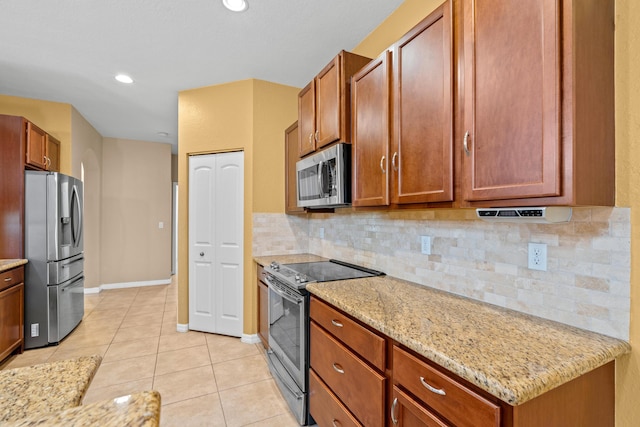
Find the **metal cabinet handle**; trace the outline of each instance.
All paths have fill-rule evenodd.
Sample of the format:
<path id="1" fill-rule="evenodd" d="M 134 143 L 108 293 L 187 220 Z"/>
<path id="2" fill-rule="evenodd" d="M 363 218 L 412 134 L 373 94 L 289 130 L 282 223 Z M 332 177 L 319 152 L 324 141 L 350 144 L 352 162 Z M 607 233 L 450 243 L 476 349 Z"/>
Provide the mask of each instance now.
<path id="1" fill-rule="evenodd" d="M 319 130 L 316 130 L 314 136 L 315 141 L 318 142 L 319 140 Z"/>
<path id="2" fill-rule="evenodd" d="M 313 145 L 313 133 L 310 133 L 308 139 L 309 145 Z"/>
<path id="3" fill-rule="evenodd" d="M 10 282 L 11 281 L 11 277 L 7 277 L 9 278 L 6 278 L 5 277 L 4 282 Z"/>
<path id="4" fill-rule="evenodd" d="M 447 394 L 446 393 L 443 389 L 438 389 L 430 385 L 425 381 L 424 377 L 420 377 L 420 380 L 423 386 L 427 388 L 428 390 L 432 392 L 443 396 Z"/>
<path id="5" fill-rule="evenodd" d="M 394 171 L 398 171 L 398 168 L 396 164 L 396 160 L 398 157 L 398 153 L 396 152 L 395 151 L 392 157 L 392 166 Z"/>
<path id="6" fill-rule="evenodd" d="M 337 327 L 342 328 L 344 325 L 338 321 L 334 319 L 334 320 L 331 321 L 332 324 Z"/>
<path id="7" fill-rule="evenodd" d="M 338 420 L 334 419 L 332 421 L 332 426 L 335 427 L 340 427 L 341 425 L 341 424 Z"/>
<path id="8" fill-rule="evenodd" d="M 469 131 L 466 131 L 463 140 L 463 147 L 466 155 L 469 156 L 470 154 L 470 152 L 468 146 Z"/>
<path id="9" fill-rule="evenodd" d="M 391 419 L 394 425 L 398 425 L 398 420 L 396 414 L 396 410 L 398 402 L 397 396 L 393 401 L 390 412 Z"/>
<path id="10" fill-rule="evenodd" d="M 333 369 L 337 372 L 341 374 L 344 374 L 345 372 L 339 364 L 334 363 L 333 365 Z"/>
<path id="11" fill-rule="evenodd" d="M 386 156 L 383 155 L 380 161 L 380 168 L 383 174 L 387 172 L 386 171 L 383 164 L 385 160 Z"/>

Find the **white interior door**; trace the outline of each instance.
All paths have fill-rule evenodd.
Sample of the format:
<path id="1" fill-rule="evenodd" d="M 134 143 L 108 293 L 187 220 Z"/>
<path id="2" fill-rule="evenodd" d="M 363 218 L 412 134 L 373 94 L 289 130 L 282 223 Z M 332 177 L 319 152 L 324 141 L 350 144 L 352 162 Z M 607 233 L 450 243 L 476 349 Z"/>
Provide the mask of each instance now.
<path id="1" fill-rule="evenodd" d="M 244 200 L 244 152 L 233 152 L 189 157 L 189 329 L 241 337 L 243 330 L 243 236 Z"/>

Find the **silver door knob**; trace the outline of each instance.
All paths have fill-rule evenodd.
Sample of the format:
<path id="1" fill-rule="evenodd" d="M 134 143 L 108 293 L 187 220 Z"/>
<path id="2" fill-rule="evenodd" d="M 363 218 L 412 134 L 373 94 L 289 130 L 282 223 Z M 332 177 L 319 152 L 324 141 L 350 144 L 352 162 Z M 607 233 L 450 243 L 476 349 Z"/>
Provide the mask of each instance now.
<path id="1" fill-rule="evenodd" d="M 204 256 L 204 252 L 200 252 L 200 256 Z"/>

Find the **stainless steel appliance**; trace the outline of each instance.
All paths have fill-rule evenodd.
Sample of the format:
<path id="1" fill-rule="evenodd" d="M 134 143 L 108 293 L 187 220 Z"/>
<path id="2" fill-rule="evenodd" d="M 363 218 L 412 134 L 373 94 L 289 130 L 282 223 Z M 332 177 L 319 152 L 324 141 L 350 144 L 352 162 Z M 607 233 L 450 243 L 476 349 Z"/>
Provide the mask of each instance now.
<path id="1" fill-rule="evenodd" d="M 309 338 L 309 294 L 305 288 L 308 283 L 342 280 L 383 275 L 380 271 L 368 269 L 336 260 L 288 264 L 280 264 L 274 262 L 264 269 L 269 291 L 269 350 L 267 359 L 271 373 L 299 423 L 305 425 L 313 422 L 309 414 L 308 405 Z"/>
<path id="2" fill-rule="evenodd" d="M 300 160 L 296 163 L 297 183 L 297 203 L 298 207 L 320 208 L 346 206 L 351 203 L 351 144 L 339 143 L 310 156 Z"/>
<path id="3" fill-rule="evenodd" d="M 83 185 L 80 180 L 60 173 L 36 171 L 25 171 L 25 257 L 29 261 L 25 266 L 25 348 L 34 348 L 58 343 L 78 325 L 84 314 L 83 235 Z"/>

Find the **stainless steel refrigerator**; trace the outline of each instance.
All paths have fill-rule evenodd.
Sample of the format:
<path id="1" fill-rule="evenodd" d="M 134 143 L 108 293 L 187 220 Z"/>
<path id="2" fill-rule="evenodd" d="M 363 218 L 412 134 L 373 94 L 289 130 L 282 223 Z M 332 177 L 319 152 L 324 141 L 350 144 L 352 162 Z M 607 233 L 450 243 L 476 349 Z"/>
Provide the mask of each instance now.
<path id="1" fill-rule="evenodd" d="M 84 315 L 83 232 L 83 183 L 76 178 L 55 172 L 25 171 L 25 258 L 29 260 L 25 267 L 25 348 L 36 348 L 58 343 L 78 325 Z"/>

